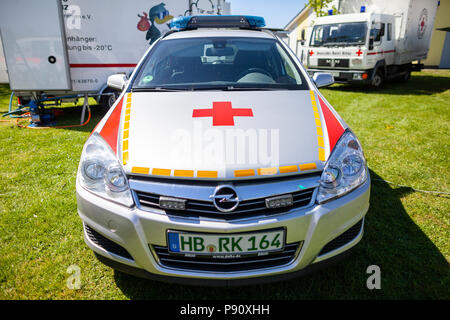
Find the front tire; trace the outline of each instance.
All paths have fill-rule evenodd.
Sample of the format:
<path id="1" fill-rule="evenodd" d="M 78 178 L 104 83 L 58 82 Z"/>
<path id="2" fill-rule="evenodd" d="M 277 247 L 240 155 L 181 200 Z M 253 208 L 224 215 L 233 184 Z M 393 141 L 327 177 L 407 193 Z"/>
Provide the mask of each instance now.
<path id="1" fill-rule="evenodd" d="M 370 87 L 374 89 L 378 89 L 383 85 L 384 81 L 384 77 L 382 71 L 379 69 L 378 69 L 372 79 L 369 85 Z"/>
<path id="2" fill-rule="evenodd" d="M 109 89 L 108 89 L 104 91 L 100 99 L 100 103 L 103 109 L 108 110 L 113 106 L 119 95 L 116 91 Z"/>

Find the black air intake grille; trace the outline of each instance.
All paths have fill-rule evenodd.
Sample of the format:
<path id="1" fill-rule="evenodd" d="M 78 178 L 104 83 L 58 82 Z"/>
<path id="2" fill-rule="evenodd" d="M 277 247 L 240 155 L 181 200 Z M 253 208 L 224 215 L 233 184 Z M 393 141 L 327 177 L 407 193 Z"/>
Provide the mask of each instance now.
<path id="1" fill-rule="evenodd" d="M 361 229 L 363 221 L 363 219 L 361 219 L 361 220 L 349 229 L 325 245 L 319 254 L 319 256 L 323 255 L 341 247 L 348 243 L 357 237 Z"/>
<path id="2" fill-rule="evenodd" d="M 86 224 L 84 225 L 86 232 L 86 233 L 90 240 L 99 246 L 107 251 L 128 259 L 133 260 L 132 256 L 130 255 L 126 249 L 105 237 L 87 225 Z"/>
<path id="3" fill-rule="evenodd" d="M 349 59 L 320 59 L 319 57 L 318 62 L 318 66 L 321 67 L 327 67 L 344 68 L 348 68 L 349 66 Z"/>
<path id="4" fill-rule="evenodd" d="M 189 198 L 186 202 L 186 210 L 164 210 L 168 215 L 193 217 L 206 217 L 222 219 L 235 219 L 249 217 L 259 215 L 269 215 L 286 212 L 294 208 L 299 208 L 310 204 L 314 192 L 314 188 L 293 192 L 292 194 L 294 203 L 293 206 L 276 209 L 270 209 L 266 207 L 265 198 L 261 198 L 241 201 L 236 209 L 232 212 L 228 214 L 225 214 L 216 209 L 212 201 L 190 200 Z M 135 191 L 140 205 L 143 208 L 159 208 L 159 195 L 145 192 Z"/>
<path id="5" fill-rule="evenodd" d="M 197 256 L 195 257 L 188 257 L 178 254 L 172 254 L 169 252 L 167 247 L 158 246 L 154 245 L 153 247 L 159 259 L 160 264 L 164 266 L 169 267 L 186 270 L 203 271 L 230 272 L 259 269 L 279 266 L 291 262 L 294 258 L 300 243 L 296 243 L 286 244 L 283 251 L 275 253 L 271 253 L 261 256 L 246 256 L 244 255 L 238 258 L 217 258 Z"/>
<path id="6" fill-rule="evenodd" d="M 332 59 L 320 59 L 319 57 L 318 62 L 318 66 L 324 67 L 329 66 L 331 66 Z"/>
<path id="7" fill-rule="evenodd" d="M 334 67 L 339 68 L 348 68 L 349 66 L 349 59 L 334 59 Z"/>

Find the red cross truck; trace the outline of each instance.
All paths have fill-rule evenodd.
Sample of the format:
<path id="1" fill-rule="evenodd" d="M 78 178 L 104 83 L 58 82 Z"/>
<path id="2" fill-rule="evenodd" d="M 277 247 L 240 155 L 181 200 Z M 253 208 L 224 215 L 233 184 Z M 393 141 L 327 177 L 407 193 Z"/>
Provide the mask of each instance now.
<path id="1" fill-rule="evenodd" d="M 363 83 L 378 89 L 386 80 L 405 81 L 409 79 L 411 71 L 420 71 L 423 66 L 419 61 L 426 59 L 429 47 L 435 16 L 439 1 L 435 0 L 380 0 L 369 2 L 362 0 L 340 1 L 339 14 L 326 16 L 315 19 L 309 39 L 309 44 L 307 48 L 306 63 L 308 72 L 311 76 L 319 72 L 327 72 L 333 74 L 335 82 L 346 83 Z"/>
<path id="2" fill-rule="evenodd" d="M 118 100 L 97 126 L 84 146 L 78 170 L 76 187 L 79 214 L 83 222 L 86 243 L 102 262 L 116 269 L 147 278 L 192 284 L 237 285 L 279 280 L 300 275 L 342 258 L 362 239 L 365 216 L 369 207 L 370 179 L 361 145 L 355 135 L 316 88 L 332 84 L 332 77 L 324 73 L 312 79 L 283 41 L 270 31 L 262 28 L 264 19 L 251 16 L 194 16 L 174 19 L 172 31 L 155 42 L 140 61 L 129 79 L 123 74 L 111 75 L 108 80 L 109 87 L 122 90 Z"/>

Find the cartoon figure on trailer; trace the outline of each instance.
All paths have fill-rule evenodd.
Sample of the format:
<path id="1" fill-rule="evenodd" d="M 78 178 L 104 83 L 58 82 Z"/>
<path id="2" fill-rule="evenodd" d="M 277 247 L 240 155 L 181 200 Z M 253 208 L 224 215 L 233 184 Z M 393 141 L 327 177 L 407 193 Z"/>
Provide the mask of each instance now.
<path id="1" fill-rule="evenodd" d="M 151 44 L 158 39 L 161 35 L 163 31 L 167 31 L 169 29 L 169 25 L 167 22 L 174 18 L 173 17 L 165 7 L 165 3 L 161 3 L 149 9 L 149 14 L 143 11 L 143 15 L 137 14 L 140 19 L 137 25 L 137 29 L 141 31 L 147 31 L 146 40 L 150 40 L 149 44 Z"/>

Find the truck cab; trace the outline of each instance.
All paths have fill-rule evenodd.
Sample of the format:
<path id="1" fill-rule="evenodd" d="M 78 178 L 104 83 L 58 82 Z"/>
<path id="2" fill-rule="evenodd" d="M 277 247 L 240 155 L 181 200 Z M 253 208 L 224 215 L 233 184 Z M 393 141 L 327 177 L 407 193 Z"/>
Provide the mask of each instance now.
<path id="1" fill-rule="evenodd" d="M 308 55 L 306 61 L 308 73 L 312 76 L 318 72 L 324 72 L 331 73 L 334 77 L 335 82 L 345 83 L 350 82 L 359 82 L 368 84 L 374 87 L 378 87 L 389 77 L 398 77 L 402 71 L 409 78 L 410 66 L 406 66 L 391 68 L 395 65 L 396 29 L 396 16 L 389 14 L 365 13 L 348 14 L 329 16 L 317 18 L 315 25 L 312 29 L 308 49 Z"/>

